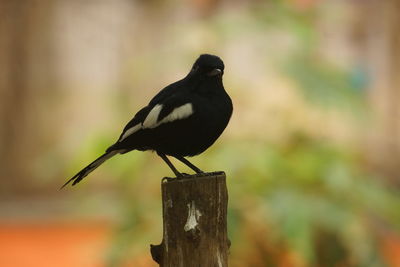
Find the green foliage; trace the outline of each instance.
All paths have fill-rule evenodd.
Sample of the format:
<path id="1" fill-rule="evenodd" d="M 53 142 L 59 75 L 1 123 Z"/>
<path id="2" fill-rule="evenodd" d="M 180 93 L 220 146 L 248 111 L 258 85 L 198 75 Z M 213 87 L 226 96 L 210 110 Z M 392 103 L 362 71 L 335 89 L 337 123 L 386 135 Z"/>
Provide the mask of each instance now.
<path id="1" fill-rule="evenodd" d="M 264 221 L 266 229 L 274 229 L 265 238 L 285 243 L 289 248 L 297 252 L 310 263 L 316 262 L 323 256 L 318 254 L 319 250 L 324 250 L 342 261 L 351 259 L 362 266 L 371 261 L 380 261 L 380 256 L 375 252 L 379 247 L 376 233 L 378 229 L 373 222 L 377 220 L 383 222 L 392 228 L 398 230 L 400 223 L 398 211 L 400 207 L 400 197 L 388 187 L 362 170 L 358 163 L 357 156 L 350 153 L 344 148 L 334 146 L 322 141 L 313 140 L 296 134 L 286 144 L 258 144 L 243 142 L 238 147 L 232 148 L 233 144 L 229 146 L 231 150 L 239 151 L 245 147 L 251 147 L 250 157 L 246 157 L 246 162 L 238 166 L 230 176 L 230 198 L 231 210 L 235 210 L 230 220 L 238 229 L 247 230 L 239 226 L 245 219 L 237 219 L 246 216 L 247 212 L 240 209 L 244 202 L 250 202 L 255 210 L 248 219 Z M 238 161 L 238 153 L 230 153 L 226 151 L 219 151 L 232 162 Z M 329 242 L 322 237 L 331 236 L 336 240 L 336 248 Z"/>
<path id="2" fill-rule="evenodd" d="M 302 54 L 300 55 L 291 57 L 285 65 L 284 70 L 298 85 L 304 95 L 305 99 L 315 103 L 322 107 L 341 108 L 345 107 L 353 109 L 359 109 L 365 107 L 362 90 L 365 85 L 365 80 L 366 78 L 362 72 L 354 73 L 344 71 L 316 57 L 310 55 Z"/>

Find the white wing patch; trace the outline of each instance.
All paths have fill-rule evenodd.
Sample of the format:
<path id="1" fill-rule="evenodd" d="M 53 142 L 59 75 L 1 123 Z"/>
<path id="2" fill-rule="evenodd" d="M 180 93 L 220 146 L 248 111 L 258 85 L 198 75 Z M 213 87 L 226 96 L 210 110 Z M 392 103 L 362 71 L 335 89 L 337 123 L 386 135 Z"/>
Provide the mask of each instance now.
<path id="1" fill-rule="evenodd" d="M 142 128 L 142 127 L 141 123 L 138 124 L 130 128 L 126 131 L 124 133 L 119 140 L 120 143 L 122 141 L 130 135 L 136 132 Z"/>
<path id="2" fill-rule="evenodd" d="M 176 108 L 169 114 L 160 121 L 156 127 L 161 124 L 163 123 L 172 122 L 176 120 L 178 120 L 186 118 L 192 115 L 193 113 L 193 107 L 191 103 L 188 103 Z"/>
<path id="3" fill-rule="evenodd" d="M 157 121 L 160 112 L 162 108 L 162 105 L 156 105 L 150 112 L 143 123 L 142 129 L 143 128 L 144 129 L 148 128 L 151 129 L 155 128 L 164 123 L 173 122 L 173 121 L 186 118 L 193 114 L 193 107 L 191 103 L 188 103 L 176 108 L 169 114 L 160 121 Z"/>
<path id="4" fill-rule="evenodd" d="M 162 109 L 162 105 L 156 104 L 153 108 L 149 113 L 145 119 L 142 125 L 143 130 L 144 129 L 149 128 L 154 128 L 158 126 L 157 124 L 158 118 L 159 115 Z"/>
<path id="5" fill-rule="evenodd" d="M 191 103 L 188 103 L 176 108 L 169 114 L 160 121 L 158 121 L 158 118 L 163 106 L 159 104 L 153 107 L 153 108 L 149 113 L 145 119 L 143 123 L 139 123 L 125 131 L 121 137 L 118 141 L 119 143 L 125 139 L 129 136 L 141 129 L 151 129 L 155 128 L 164 123 L 172 122 L 176 120 L 187 118 L 193 114 L 193 107 Z"/>

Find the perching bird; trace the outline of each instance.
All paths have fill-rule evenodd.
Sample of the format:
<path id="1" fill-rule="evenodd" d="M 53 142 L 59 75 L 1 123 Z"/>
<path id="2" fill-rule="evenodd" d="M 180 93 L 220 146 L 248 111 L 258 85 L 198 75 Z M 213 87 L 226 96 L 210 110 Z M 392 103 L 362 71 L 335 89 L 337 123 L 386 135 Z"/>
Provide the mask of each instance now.
<path id="1" fill-rule="evenodd" d="M 230 119 L 233 108 L 231 99 L 224 89 L 222 79 L 224 71 L 224 63 L 218 56 L 203 54 L 197 59 L 188 75 L 182 79 L 165 87 L 152 99 L 148 105 L 141 109 L 125 127 L 116 143 L 109 147 L 106 152 L 66 182 L 62 188 L 71 182 L 75 185 L 104 162 L 117 154 L 123 154 L 133 150 L 143 151 L 148 150 L 154 150 L 161 157 L 172 170 L 177 177 L 184 176 L 172 164 L 166 155 L 171 156 L 179 160 L 198 173 L 203 172 L 183 157 L 199 155 L 213 144 L 225 129 Z"/>

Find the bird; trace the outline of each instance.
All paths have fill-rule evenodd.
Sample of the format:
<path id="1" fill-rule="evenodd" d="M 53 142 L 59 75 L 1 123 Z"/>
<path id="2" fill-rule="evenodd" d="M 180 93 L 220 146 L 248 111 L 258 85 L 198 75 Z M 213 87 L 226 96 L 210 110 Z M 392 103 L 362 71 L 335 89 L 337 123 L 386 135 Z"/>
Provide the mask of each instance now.
<path id="1" fill-rule="evenodd" d="M 99 157 L 67 181 L 61 188 L 63 188 L 69 184 L 75 185 L 107 160 L 118 154 L 124 154 L 134 150 L 143 151 L 155 151 L 179 179 L 187 175 L 178 171 L 167 156 L 173 157 L 182 162 L 198 174 L 205 173 L 185 158 L 199 155 L 211 146 L 224 131 L 230 120 L 233 110 L 232 100 L 224 88 L 222 79 L 225 67 L 224 63 L 219 56 L 208 54 L 201 54 L 194 63 L 189 73 L 182 79 L 167 86 L 152 98 L 148 105 L 139 110 L 124 128 L 117 141 L 112 145 Z"/>

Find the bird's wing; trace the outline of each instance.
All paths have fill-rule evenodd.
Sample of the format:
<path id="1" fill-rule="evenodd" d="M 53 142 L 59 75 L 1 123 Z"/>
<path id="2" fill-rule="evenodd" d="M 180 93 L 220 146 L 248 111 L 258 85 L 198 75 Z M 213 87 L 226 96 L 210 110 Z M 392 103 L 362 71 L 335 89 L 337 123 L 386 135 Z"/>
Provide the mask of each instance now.
<path id="1" fill-rule="evenodd" d="M 153 107 L 149 105 L 137 112 L 133 118 L 127 124 L 124 128 L 117 142 L 119 142 L 123 140 L 127 137 L 135 132 L 136 132 L 142 128 L 142 124 L 145 119 Z"/>
<path id="2" fill-rule="evenodd" d="M 106 151 L 122 148 L 117 144 L 121 144 L 125 139 L 134 137 L 134 134 L 138 132 L 146 129 L 150 130 L 155 128 L 162 124 L 169 123 L 178 120 L 184 119 L 192 115 L 194 111 L 193 106 L 186 95 L 182 92 L 178 93 L 173 94 L 168 97 L 164 97 L 162 101 L 154 105 L 150 104 L 139 111 L 130 122 L 126 125 L 117 142 Z"/>
<path id="3" fill-rule="evenodd" d="M 184 119 L 190 116 L 194 113 L 193 106 L 188 96 L 185 92 L 176 92 L 176 93 L 164 99 L 153 107 L 149 113 L 146 117 L 142 124 L 143 129 L 152 129 L 157 127 L 162 124 L 169 123 L 178 120 Z"/>
<path id="4" fill-rule="evenodd" d="M 138 123 L 142 123 L 152 108 L 152 106 L 148 105 L 137 112 L 133 118 L 133 119 L 130 120 L 124 128 L 122 132 L 120 137 L 129 129 L 138 124 Z"/>
<path id="5" fill-rule="evenodd" d="M 171 105 L 178 94 L 179 95 L 183 88 L 182 85 L 182 79 L 165 87 L 157 94 L 153 97 L 147 106 L 143 108 L 138 112 L 136 114 L 132 120 L 128 122 L 120 136 L 120 139 L 126 132 L 139 124 L 144 122 L 146 118 L 152 110 L 156 105 L 164 104 L 168 101 Z"/>

